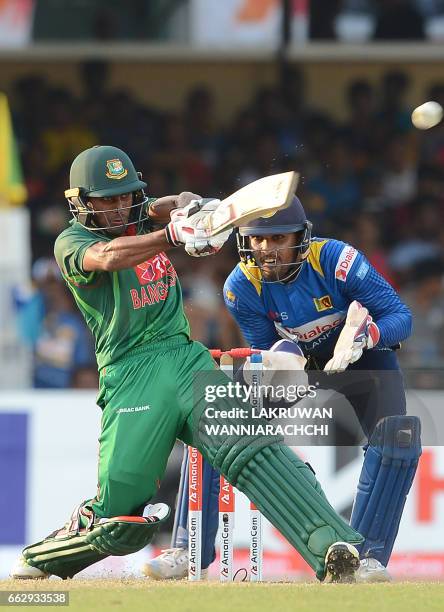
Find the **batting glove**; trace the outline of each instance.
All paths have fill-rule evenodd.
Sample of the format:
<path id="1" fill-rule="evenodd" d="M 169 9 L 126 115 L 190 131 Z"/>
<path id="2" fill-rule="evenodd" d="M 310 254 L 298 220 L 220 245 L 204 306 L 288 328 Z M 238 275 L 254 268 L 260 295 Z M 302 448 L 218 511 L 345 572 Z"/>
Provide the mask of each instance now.
<path id="1" fill-rule="evenodd" d="M 367 309 L 355 300 L 349 306 L 345 323 L 337 341 L 332 358 L 327 363 L 324 368 L 327 373 L 338 372 L 342 372 L 351 364 L 355 362 L 362 356 L 364 349 L 370 349 L 377 345 L 380 338 L 380 332 L 373 320 Z"/>
<path id="2" fill-rule="evenodd" d="M 216 209 L 221 200 L 213 199 L 203 199 L 201 200 L 194 200 L 183 208 L 172 211 L 170 223 L 165 228 L 166 237 L 169 243 L 173 246 L 183 246 L 188 254 L 195 257 L 200 257 L 214 254 L 218 252 L 229 237 L 232 231 L 232 228 L 215 236 L 210 236 L 205 226 L 204 221 L 205 217 Z"/>

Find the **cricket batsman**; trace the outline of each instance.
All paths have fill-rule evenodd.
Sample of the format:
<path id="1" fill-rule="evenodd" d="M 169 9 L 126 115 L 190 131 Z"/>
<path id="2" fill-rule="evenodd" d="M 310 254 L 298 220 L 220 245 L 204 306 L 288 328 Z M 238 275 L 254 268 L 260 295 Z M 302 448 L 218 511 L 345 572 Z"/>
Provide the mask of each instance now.
<path id="1" fill-rule="evenodd" d="M 196 258 L 217 252 L 229 236 L 231 229 L 213 238 L 203 229 L 202 218 L 216 208 L 218 201 L 196 201 L 192 193 L 155 200 L 144 195 L 146 186 L 126 152 L 111 146 L 97 146 L 79 153 L 70 169 L 70 188 L 65 192 L 73 218 L 69 227 L 60 234 L 55 243 L 55 256 L 63 276 L 94 337 L 100 378 L 98 404 L 102 410 L 98 472 L 98 488 L 95 497 L 80 502 L 65 525 L 39 542 L 26 547 L 10 574 L 15 578 L 70 577 L 107 556 L 132 554 L 147 545 L 160 524 L 170 512 L 166 504 L 147 505 L 159 486 L 176 437 L 188 444 L 194 443 L 207 461 L 248 497 L 309 563 L 318 578 L 330 582 L 352 581 L 360 559 L 355 546 L 364 541 L 359 532 L 345 523 L 329 504 L 311 469 L 277 437 L 233 436 L 220 440 L 194 434 L 201 425 L 196 409 L 205 397 L 192 397 L 195 372 L 209 371 L 220 385 L 228 385 L 229 379 L 217 368 L 206 347 L 191 340 L 183 308 L 179 281 L 166 253 L 177 246 Z M 67 415 L 65 431 L 69 432 L 69 419 L 76 415 Z M 259 343 L 269 340 L 258 337 Z"/>
<path id="2" fill-rule="evenodd" d="M 227 279 L 224 288 L 225 303 L 251 347 L 263 350 L 264 370 L 293 369 L 297 355 L 303 368 L 306 363 L 309 379 L 318 369 L 329 373 L 330 387 L 342 393 L 353 407 L 367 440 L 364 450 L 364 461 L 349 525 L 364 536 L 365 540 L 359 548 L 361 561 L 355 578 L 363 582 L 389 581 L 390 577 L 386 569 L 398 530 L 407 495 L 413 481 L 421 451 L 419 418 L 406 415 L 406 402 L 403 381 L 395 350 L 411 333 L 412 320 L 410 312 L 395 291 L 354 247 L 334 239 L 311 237 L 312 224 L 307 219 L 301 202 L 295 197 L 290 207 L 270 217 L 254 220 L 239 228 L 237 237 L 240 262 Z M 172 546 L 144 566 L 144 572 L 153 578 L 177 578 L 185 574 L 187 565 L 187 467 L 184 459 Z M 202 566 L 203 572 L 214 559 L 214 544 L 218 523 L 218 474 L 207 464 L 204 469 L 203 527 L 204 531 Z M 362 371 L 367 378 L 358 386 L 347 383 L 344 371 Z M 281 359 L 285 351 L 289 359 Z"/>

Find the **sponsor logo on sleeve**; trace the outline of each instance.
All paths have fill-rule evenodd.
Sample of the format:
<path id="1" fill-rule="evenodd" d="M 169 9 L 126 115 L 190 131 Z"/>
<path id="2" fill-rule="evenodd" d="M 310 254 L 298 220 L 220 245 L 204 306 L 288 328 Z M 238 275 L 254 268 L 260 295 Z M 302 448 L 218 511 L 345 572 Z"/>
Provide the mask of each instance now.
<path id="1" fill-rule="evenodd" d="M 367 262 L 363 261 L 360 266 L 356 274 L 357 277 L 361 280 L 363 280 L 367 274 L 369 270 L 369 265 Z"/>
<path id="2" fill-rule="evenodd" d="M 320 312 L 333 308 L 333 306 L 331 298 L 328 294 L 319 298 L 313 298 L 314 303 L 317 311 Z"/>
<path id="3" fill-rule="evenodd" d="M 229 307 L 238 309 L 238 299 L 236 295 L 229 289 L 225 290 L 226 305 Z"/>
<path id="4" fill-rule="evenodd" d="M 341 252 L 335 270 L 335 278 L 340 281 L 345 282 L 347 279 L 348 274 L 359 252 L 353 247 L 349 245 L 346 245 Z"/>

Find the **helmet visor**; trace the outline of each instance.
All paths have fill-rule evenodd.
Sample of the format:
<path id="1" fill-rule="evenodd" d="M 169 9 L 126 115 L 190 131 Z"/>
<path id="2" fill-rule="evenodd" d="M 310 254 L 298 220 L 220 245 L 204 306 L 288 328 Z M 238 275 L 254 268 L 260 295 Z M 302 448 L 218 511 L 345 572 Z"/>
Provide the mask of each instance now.
<path id="1" fill-rule="evenodd" d="M 106 205 L 106 199 L 102 198 L 101 207 L 99 208 L 90 200 L 91 196 L 68 197 L 69 208 L 74 218 L 82 224 L 92 231 L 105 232 L 116 236 L 121 235 L 129 228 L 139 225 L 148 219 L 148 199 L 142 189 L 138 191 L 130 193 L 127 205 L 114 206 L 111 197 L 109 203 L 109 209 Z M 118 195 L 124 196 L 124 193 Z"/>

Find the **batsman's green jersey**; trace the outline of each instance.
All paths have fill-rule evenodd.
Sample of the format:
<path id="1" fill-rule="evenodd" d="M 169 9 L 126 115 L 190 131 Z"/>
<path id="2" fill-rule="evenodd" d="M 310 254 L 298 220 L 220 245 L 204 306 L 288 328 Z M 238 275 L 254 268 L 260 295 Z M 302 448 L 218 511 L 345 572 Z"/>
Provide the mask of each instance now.
<path id="1" fill-rule="evenodd" d="M 126 355 L 128 351 L 142 345 L 157 342 L 180 335 L 189 338 L 189 326 L 183 311 L 180 285 L 175 271 L 166 254 L 162 252 L 133 268 L 111 272 L 84 272 L 82 265 L 84 255 L 87 249 L 97 242 L 110 241 L 110 237 L 105 234 L 90 231 L 78 222 L 71 222 L 70 226 L 60 234 L 55 243 L 55 256 L 62 273 L 87 324 L 95 339 L 95 350 L 99 369 L 117 361 Z"/>
<path id="2" fill-rule="evenodd" d="M 94 243 L 112 240 L 106 234 L 90 231 L 78 222 L 73 222 L 56 240 L 55 256 L 67 284 L 95 339 L 100 385 L 97 402 L 103 410 L 99 457 L 99 484 L 97 497 L 91 503 L 97 516 L 106 517 L 134 513 L 153 496 L 163 475 L 169 455 L 177 437 L 189 440 L 191 435 L 193 406 L 193 373 L 200 370 L 214 370 L 214 364 L 208 351 L 200 344 L 190 340 L 188 322 L 184 314 L 180 286 L 175 270 L 163 251 L 133 268 L 111 272 L 102 271 L 84 272 L 83 255 Z"/>

